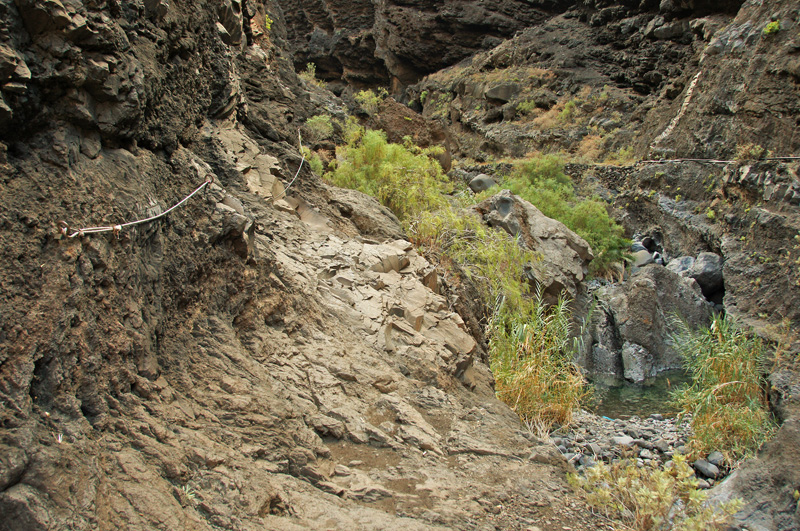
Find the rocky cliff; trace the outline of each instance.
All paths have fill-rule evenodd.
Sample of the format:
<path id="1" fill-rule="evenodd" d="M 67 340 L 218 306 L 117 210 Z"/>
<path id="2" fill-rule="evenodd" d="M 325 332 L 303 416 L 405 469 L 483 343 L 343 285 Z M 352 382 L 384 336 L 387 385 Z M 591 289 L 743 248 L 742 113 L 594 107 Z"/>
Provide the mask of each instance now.
<path id="1" fill-rule="evenodd" d="M 327 188 L 300 161 L 295 127 L 318 105 L 295 74 L 281 43 L 282 27 L 275 5 L 252 2 L 100 2 L 2 1 L 2 188 L 2 298 L 0 508 L 2 529 L 417 529 L 593 525 L 585 506 L 571 507 L 561 457 L 532 437 L 508 408 L 495 399 L 482 350 L 453 306 L 460 305 L 430 265 L 412 249 L 391 213 L 360 193 Z M 127 222 L 159 215 L 194 190 L 198 192 L 165 218 L 128 227 Z M 277 20 L 267 29 L 267 13 Z"/>
<path id="2" fill-rule="evenodd" d="M 540 442 L 494 394 L 474 303 L 413 249 L 393 215 L 368 196 L 327 186 L 300 160 L 297 127 L 321 109 L 342 112 L 343 102 L 299 79 L 294 71 L 313 61 L 334 89 L 382 84 L 440 126 L 420 137 L 448 140 L 455 156 L 483 159 L 547 147 L 574 150 L 603 127 L 604 153 L 632 145 L 639 154 L 733 156 L 739 145 L 756 144 L 779 155 L 797 154 L 797 6 L 792 2 L 456 2 L 330 1 L 0 0 L 0 282 L 0 529 L 590 529 L 603 526 L 566 486 L 567 465 L 554 447 Z M 674 258 L 711 252 L 724 258 L 724 307 L 772 334 L 781 320 L 798 329 L 798 164 L 769 161 L 720 167 L 674 163 L 632 168 L 574 167 L 583 187 L 612 201 L 628 232 L 649 238 L 660 252 Z M 793 429 L 785 429 L 755 470 L 741 474 L 733 492 L 752 492 L 759 477 L 778 478 L 751 502 L 750 514 L 769 529 L 796 525 L 786 485 L 797 485 L 795 467 L 771 465 L 792 458 Z M 789 368 L 773 375 L 773 396 L 784 418 L 795 419 L 796 376 Z M 578 97 L 578 121 L 546 127 L 532 121 Z M 580 262 L 568 262 L 570 287 L 584 279 Z M 168 216 L 130 226 L 125 223 L 157 216 L 196 191 Z"/>

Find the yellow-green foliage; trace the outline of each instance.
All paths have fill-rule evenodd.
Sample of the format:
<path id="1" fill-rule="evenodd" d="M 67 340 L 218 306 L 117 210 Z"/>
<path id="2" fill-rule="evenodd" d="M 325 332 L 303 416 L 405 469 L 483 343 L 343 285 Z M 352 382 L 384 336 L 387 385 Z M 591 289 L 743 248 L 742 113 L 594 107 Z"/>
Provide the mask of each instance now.
<path id="1" fill-rule="evenodd" d="M 338 186 L 360 190 L 377 198 L 402 220 L 407 221 L 422 211 L 438 209 L 446 203 L 443 194 L 452 187 L 433 156 L 441 152 L 439 148 L 419 148 L 409 141 L 402 145 L 388 142 L 384 132 L 375 130 L 365 130 L 349 122 L 344 129 L 349 144 L 337 148 L 337 158 L 334 169 L 324 175 L 326 179 Z"/>
<path id="2" fill-rule="evenodd" d="M 706 503 L 707 493 L 697 488 L 698 482 L 684 456 L 678 455 L 663 468 L 638 467 L 633 459 L 621 460 L 609 466 L 601 462 L 587 469 L 584 477 L 571 475 L 569 482 L 586 493 L 587 502 L 610 519 L 622 523 L 626 529 L 645 531 L 664 529 L 692 531 L 703 531 L 723 528 L 729 517 L 741 508 L 742 502 L 738 499 L 727 502 L 717 507 Z"/>
<path id="3" fill-rule="evenodd" d="M 265 31 L 270 32 L 273 22 L 274 22 L 269 15 L 270 14 L 266 14 L 265 17 Z"/>
<path id="4" fill-rule="evenodd" d="M 487 307 L 492 308 L 498 298 L 505 298 L 509 307 L 518 307 L 529 290 L 525 277 L 525 268 L 536 264 L 540 259 L 537 255 L 519 246 L 516 240 L 503 231 L 489 228 L 476 216 L 454 211 L 448 204 L 436 212 L 422 212 L 417 220 L 409 226 L 409 235 L 418 246 L 422 253 L 440 263 L 447 260 L 455 261 L 465 273 L 474 279 Z"/>
<path id="5" fill-rule="evenodd" d="M 767 24 L 762 31 L 763 36 L 769 36 L 778 33 L 780 30 L 780 22 L 778 19 Z"/>
<path id="6" fill-rule="evenodd" d="M 569 422 L 588 390 L 586 383 L 573 362 L 570 340 L 571 314 L 567 302 L 562 299 L 555 307 L 547 308 L 540 296 L 530 296 L 526 269 L 539 267 L 540 257 L 521 247 L 518 242 L 503 231 L 489 228 L 476 216 L 456 213 L 448 207 L 434 213 L 423 213 L 418 221 L 410 226 L 409 233 L 425 255 L 440 263 L 452 260 L 476 282 L 487 308 L 494 308 L 488 329 L 491 365 L 498 397 L 515 410 L 523 421 L 543 429 Z"/>
<path id="7" fill-rule="evenodd" d="M 314 62 L 309 62 L 306 66 L 306 70 L 298 74 L 300 78 L 306 82 L 306 83 L 315 85 L 321 87 L 325 87 L 326 84 L 321 80 L 316 79 L 316 66 Z"/>
<path id="8" fill-rule="evenodd" d="M 388 96 L 388 92 L 384 88 L 379 88 L 377 93 L 370 89 L 360 91 L 355 94 L 354 97 L 356 101 L 367 114 L 372 115 L 376 113 L 381 102 Z"/>
<path id="9" fill-rule="evenodd" d="M 587 241 L 595 254 L 595 258 L 590 264 L 590 273 L 600 275 L 612 269 L 613 265 L 627 259 L 630 241 L 624 238 L 622 228 L 608 214 L 605 203 L 598 198 L 586 199 L 577 199 L 571 180 L 563 171 L 563 161 L 556 155 L 543 155 L 533 157 L 516 165 L 508 184 L 511 191 L 535 205 L 547 216 L 560 221 Z"/>
<path id="10" fill-rule="evenodd" d="M 316 142 L 330 138 L 333 135 L 334 129 L 330 116 L 326 115 L 316 115 L 307 120 L 303 127 L 307 137 L 311 142 Z"/>
<path id="11" fill-rule="evenodd" d="M 318 175 L 322 175 L 323 171 L 323 163 L 318 154 L 313 152 L 308 148 L 302 145 L 300 152 L 304 155 L 306 162 L 313 172 Z"/>
<path id="12" fill-rule="evenodd" d="M 573 352 L 571 348 L 571 333 L 572 319 L 567 300 L 562 299 L 553 307 L 547 308 L 538 292 L 533 298 L 522 299 L 518 305 L 502 305 L 497 309 L 489 328 L 491 360 L 491 369 L 495 378 L 497 396 L 512 408 L 523 421 L 540 429 L 550 431 L 553 425 L 565 425 L 571 421 L 573 413 L 590 393 L 584 379 L 573 360 Z"/>
<path id="13" fill-rule="evenodd" d="M 680 332 L 673 337 L 676 346 L 684 359 L 684 366 L 693 379 L 691 385 L 679 390 L 674 394 L 673 399 L 683 412 L 692 414 L 692 437 L 689 442 L 689 448 L 695 453 L 704 455 L 711 451 L 720 450 L 731 463 L 751 454 L 774 433 L 775 423 L 767 409 L 766 394 L 766 383 L 762 377 L 765 347 L 761 339 L 740 329 L 729 319 L 723 316 L 715 316 L 710 327 L 693 331 L 684 323 L 679 323 Z"/>

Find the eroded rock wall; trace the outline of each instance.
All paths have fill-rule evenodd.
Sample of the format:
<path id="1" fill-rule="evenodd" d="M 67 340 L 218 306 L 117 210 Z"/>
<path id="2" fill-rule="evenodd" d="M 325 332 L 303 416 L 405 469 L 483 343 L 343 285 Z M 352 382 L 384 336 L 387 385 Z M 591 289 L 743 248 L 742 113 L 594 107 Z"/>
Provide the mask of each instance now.
<path id="1" fill-rule="evenodd" d="M 274 8 L 259 2 L 2 1 L 0 68 L 4 106 L 0 115 L 0 233 L 2 239 L 0 323 L 0 529 L 444 529 L 594 526 L 588 509 L 554 493 L 568 493 L 562 458 L 525 431 L 515 415 L 494 397 L 482 347 L 453 308 L 467 308 L 404 239 L 398 221 L 374 200 L 358 193 L 330 189 L 299 165 L 295 129 L 325 96 L 304 90 L 280 44 L 285 33 L 279 16 L 268 30 L 265 17 Z M 199 192 L 166 217 L 134 226 L 114 226 L 159 214 L 200 186 Z M 110 226 L 107 232 L 79 235 L 81 227 Z"/>
<path id="2" fill-rule="evenodd" d="M 512 0 L 493 0 L 488 2 L 460 1 L 443 1 L 401 2 L 387 0 L 360 0 L 356 2 L 317 0 L 309 2 L 294 0 L 279 0 L 278 4 L 286 15 L 295 60 L 301 70 L 307 62 L 314 62 L 324 78 L 331 80 L 342 78 L 348 83 L 370 85 L 391 83 L 398 90 L 418 80 L 422 76 L 458 62 L 479 50 L 492 48 L 517 31 L 546 19 L 551 13 L 565 10 L 572 2 L 550 1 L 527 2 Z"/>

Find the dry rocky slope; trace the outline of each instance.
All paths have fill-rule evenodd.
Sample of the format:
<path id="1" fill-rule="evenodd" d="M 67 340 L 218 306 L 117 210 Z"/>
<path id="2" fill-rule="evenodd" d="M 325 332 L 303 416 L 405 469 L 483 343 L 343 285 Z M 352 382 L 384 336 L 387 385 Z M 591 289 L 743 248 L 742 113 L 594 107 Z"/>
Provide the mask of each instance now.
<path id="1" fill-rule="evenodd" d="M 294 68 L 315 60 L 326 77 L 350 84 L 388 83 L 428 114 L 446 118 L 456 154 L 474 156 L 512 146 L 558 141 L 576 131 L 534 136 L 512 116 L 513 84 L 488 77 L 470 85 L 445 70 L 443 83 L 422 76 L 499 44 L 498 48 L 469 60 L 484 73 L 520 66 L 557 70 L 556 83 L 537 86 L 544 107 L 585 83 L 611 86 L 621 117 L 635 121 L 616 141 L 635 140 L 642 155 L 690 101 L 659 147 L 664 154 L 730 156 L 732 144 L 754 142 L 780 153 L 797 153 L 797 9 L 793 2 L 631 2 L 344 2 L 330 1 L 0 0 L 0 228 L 3 240 L 0 279 L 0 529 L 589 529 L 604 526 L 565 485 L 566 464 L 555 449 L 532 438 L 509 409 L 495 399 L 482 341 L 465 300 L 409 245 L 393 215 L 361 193 L 328 188 L 304 167 L 287 192 L 299 164 L 297 126 L 316 113 L 340 111 L 336 99 L 299 81 Z M 764 164 L 712 170 L 719 192 L 708 192 L 706 165 L 582 171 L 587 186 L 613 200 L 628 230 L 650 234 L 672 257 L 712 251 L 725 256 L 725 307 L 768 331 L 784 315 L 797 329 L 797 165 Z M 788 369 L 773 373 L 774 401 L 786 421 L 775 443 L 731 482 L 727 493 L 746 495 L 749 528 L 797 529 L 792 494 L 797 485 L 796 374 Z M 74 228 L 119 223 L 160 213 L 211 177 L 214 181 L 165 219 L 122 231 L 68 238 Z M 763 39 L 760 31 L 773 14 L 784 26 L 774 39 Z M 695 85 L 696 102 L 687 99 L 696 65 L 707 65 Z M 423 89 L 447 95 L 445 99 L 418 101 Z M 550 55 L 525 54 L 546 42 Z M 719 214 L 715 224 L 704 213 L 709 206 Z M 506 57 L 504 45 L 523 51 Z M 73 227 L 62 235 L 60 220 Z"/>
<path id="2" fill-rule="evenodd" d="M 314 96 L 304 89 L 282 48 L 282 28 L 274 5 L 206 2 L 0 1 L 0 71 L 2 75 L 2 255 L 0 490 L 0 529 L 429 529 L 593 527 L 588 510 L 568 493 L 562 458 L 529 435 L 513 413 L 493 397 L 491 376 L 482 361 L 482 346 L 472 337 L 433 268 L 405 240 L 397 220 L 368 196 L 325 187 L 304 166 L 288 194 L 283 189 L 299 166 L 296 128 L 315 108 Z M 69 238 L 75 228 L 121 223 L 159 213 L 211 177 L 214 181 L 164 220 L 110 232 Z M 277 20 L 268 37 L 263 22 L 268 12 Z M 65 235 L 60 231 L 60 219 L 70 223 Z"/>

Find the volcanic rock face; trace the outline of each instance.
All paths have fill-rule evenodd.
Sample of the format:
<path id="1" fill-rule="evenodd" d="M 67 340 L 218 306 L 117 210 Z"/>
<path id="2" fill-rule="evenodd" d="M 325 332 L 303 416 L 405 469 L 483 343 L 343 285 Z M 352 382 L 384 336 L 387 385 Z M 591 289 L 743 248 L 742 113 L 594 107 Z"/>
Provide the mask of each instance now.
<path id="1" fill-rule="evenodd" d="M 301 69 L 307 61 L 314 62 L 324 77 L 334 79 L 342 78 L 349 83 L 375 84 L 391 80 L 399 88 L 415 82 L 424 75 L 455 63 L 477 51 L 491 48 L 523 28 L 541 22 L 552 12 L 566 9 L 571 2 L 546 1 L 528 2 L 515 0 L 467 1 L 458 0 L 411 2 L 384 0 L 359 0 L 354 2 L 338 0 L 277 0 L 285 15 L 296 62 Z"/>
<path id="2" fill-rule="evenodd" d="M 403 237 L 398 221 L 374 200 L 356 192 L 329 189 L 312 175 L 288 141 L 296 140 L 296 124 L 309 115 L 311 99 L 263 25 L 264 6 L 256 2 L 99 2 L 1 1 L 0 67 L 3 99 L 0 150 L 1 255 L 0 344 L 0 529 L 354 529 L 461 529 L 493 525 L 505 528 L 554 525 L 588 529 L 595 525 L 588 510 L 552 493 L 567 493 L 563 461 L 553 449 L 539 444 L 494 396 L 482 344 L 454 308 L 468 308 Z M 204 182 L 200 191 L 163 219 L 134 226 L 113 226 L 162 213 Z M 109 226 L 108 232 L 80 235 L 87 226 Z"/>

